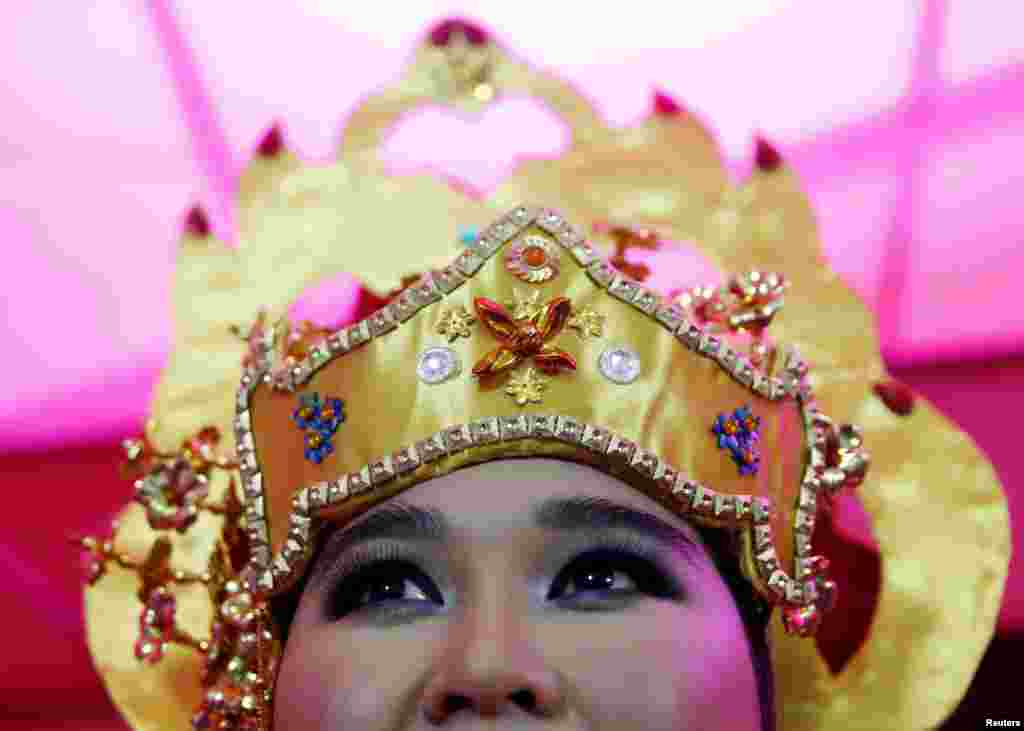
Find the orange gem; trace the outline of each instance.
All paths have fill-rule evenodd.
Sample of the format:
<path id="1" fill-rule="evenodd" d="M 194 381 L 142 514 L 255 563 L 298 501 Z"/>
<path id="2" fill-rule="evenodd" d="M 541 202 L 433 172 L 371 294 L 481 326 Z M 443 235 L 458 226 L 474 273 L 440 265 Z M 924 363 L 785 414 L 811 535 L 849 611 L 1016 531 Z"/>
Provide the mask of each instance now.
<path id="1" fill-rule="evenodd" d="M 330 420 L 334 418 L 334 410 L 330 408 L 326 408 L 321 411 L 321 418 L 325 420 Z"/>
<path id="2" fill-rule="evenodd" d="M 314 433 L 309 436 L 309 446 L 313 448 L 320 446 L 321 440 L 320 436 Z"/>
<path id="3" fill-rule="evenodd" d="M 305 420 L 309 420 L 313 415 L 312 409 L 306 407 L 301 410 L 300 413 L 301 418 Z"/>
<path id="4" fill-rule="evenodd" d="M 735 434 L 738 430 L 737 424 L 734 420 L 730 419 L 725 422 L 724 429 L 728 435 Z"/>
<path id="5" fill-rule="evenodd" d="M 522 257 L 526 264 L 532 267 L 539 267 L 544 265 L 547 261 L 547 253 L 541 246 L 527 246 L 522 253 Z"/>

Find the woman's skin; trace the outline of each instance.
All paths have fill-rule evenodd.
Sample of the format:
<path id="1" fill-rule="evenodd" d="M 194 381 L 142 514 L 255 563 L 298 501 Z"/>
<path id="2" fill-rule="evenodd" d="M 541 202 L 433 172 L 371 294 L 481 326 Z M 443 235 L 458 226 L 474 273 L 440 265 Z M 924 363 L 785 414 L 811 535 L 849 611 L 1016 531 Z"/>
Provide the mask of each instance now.
<path id="1" fill-rule="evenodd" d="M 613 477 L 583 465 L 548 459 L 520 459 L 484 463 L 415 486 L 373 508 L 330 536 L 306 584 L 290 630 L 275 692 L 275 731 L 433 729 L 586 729 L 594 731 L 680 731 L 684 729 L 758 729 L 760 724 L 755 675 L 744 628 L 731 595 L 691 526 L 682 518 Z M 404 537 L 382 543 L 402 547 L 424 576 L 412 571 L 375 572 L 355 586 L 338 574 L 355 548 L 336 556 L 346 532 L 398 503 L 439 510 L 452 532 L 445 543 Z M 577 496 L 605 499 L 661 519 L 684 537 L 671 547 L 624 527 L 602 527 L 600 517 L 587 513 L 581 517 L 590 530 L 556 530 L 534 524 L 534 512 L 545 500 Z M 651 548 L 658 567 L 645 558 L 633 563 L 606 556 L 572 566 L 578 556 L 632 535 Z"/>

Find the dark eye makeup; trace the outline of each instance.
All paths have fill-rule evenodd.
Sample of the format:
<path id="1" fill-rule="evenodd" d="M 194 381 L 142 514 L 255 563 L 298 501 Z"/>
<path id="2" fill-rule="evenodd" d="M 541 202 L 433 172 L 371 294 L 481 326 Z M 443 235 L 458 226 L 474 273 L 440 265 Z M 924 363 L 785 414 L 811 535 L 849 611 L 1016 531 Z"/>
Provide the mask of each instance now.
<path id="1" fill-rule="evenodd" d="M 326 578 L 322 613 L 327 621 L 336 621 L 352 615 L 398 618 L 421 616 L 432 613 L 444 605 L 444 598 L 422 565 L 422 557 L 415 547 L 404 543 L 378 542 L 356 549 Z M 667 566 L 660 552 L 637 536 L 606 536 L 576 554 L 557 574 L 545 598 L 563 608 L 574 611 L 609 611 L 626 607 L 641 597 L 675 600 L 683 597 L 684 589 L 679 580 Z"/>

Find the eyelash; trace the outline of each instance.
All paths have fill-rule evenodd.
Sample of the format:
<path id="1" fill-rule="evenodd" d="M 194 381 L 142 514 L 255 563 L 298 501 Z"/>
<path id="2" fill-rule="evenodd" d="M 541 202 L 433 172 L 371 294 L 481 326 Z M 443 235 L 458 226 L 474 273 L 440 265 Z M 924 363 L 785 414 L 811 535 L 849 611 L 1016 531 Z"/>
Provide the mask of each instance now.
<path id="1" fill-rule="evenodd" d="M 417 564 L 416 552 L 403 545 L 385 543 L 372 545 L 351 556 L 339 578 L 330 582 L 333 586 L 327 595 L 325 613 L 329 621 L 335 621 L 353 612 L 408 615 L 422 613 L 425 605 L 444 602 L 430 578 Z M 576 555 L 557 575 L 548 594 L 548 599 L 576 582 L 586 568 L 611 568 L 613 577 L 621 573 L 626 573 L 636 588 L 623 589 L 586 589 L 574 592 L 574 596 L 587 597 L 586 601 L 561 597 L 553 600 L 563 605 L 581 611 L 591 611 L 621 607 L 623 599 L 631 599 L 642 593 L 658 598 L 675 599 L 683 593 L 676 582 L 653 555 L 648 544 L 625 536 L 585 550 Z M 361 601 L 370 590 L 379 588 L 384 579 L 404 595 L 410 581 L 427 599 L 389 599 L 373 602 Z"/>

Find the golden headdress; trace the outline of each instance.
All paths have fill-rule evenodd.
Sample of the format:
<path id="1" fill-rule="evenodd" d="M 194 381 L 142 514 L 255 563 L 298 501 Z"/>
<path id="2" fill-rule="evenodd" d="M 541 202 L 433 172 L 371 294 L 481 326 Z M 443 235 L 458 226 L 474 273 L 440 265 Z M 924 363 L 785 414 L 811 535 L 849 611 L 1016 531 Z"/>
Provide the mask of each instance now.
<path id="1" fill-rule="evenodd" d="M 265 603 L 301 579 L 322 524 L 345 520 L 419 482 L 476 462 L 540 454 L 594 465 L 693 521 L 736 529 L 742 538 L 742 566 L 756 592 L 780 608 L 771 639 L 780 729 L 930 727 L 942 721 L 960 699 L 993 632 L 1009 559 L 1008 510 L 994 471 L 969 438 L 920 398 L 911 414 L 894 414 L 872 387 L 886 380 L 872 315 L 830 269 L 819 248 L 809 203 L 773 149 L 762 144 L 755 171 L 740 188 L 731 187 L 712 139 L 691 115 L 667 107 L 630 129 L 610 129 L 572 88 L 513 59 L 472 26 L 452 22 L 436 28 L 399 84 L 367 99 L 348 122 L 336 165 L 305 166 L 271 139 L 240 181 L 238 248 L 223 246 L 195 224 L 183 238 L 175 288 L 176 337 L 143 438 L 125 443 L 136 493 L 108 540 L 82 540 L 92 559 L 86 600 L 89 646 L 114 701 L 135 729 L 269 728 L 275 667 L 281 647 Z M 568 122 L 574 142 L 561 158 L 524 162 L 484 201 L 427 176 L 388 177 L 375 155 L 384 131 L 413 106 L 441 101 L 472 108 L 517 91 L 542 99 Z M 809 639 L 836 596 L 825 558 L 813 552 L 814 521 L 839 488 L 858 485 L 882 552 L 882 585 L 869 640 L 835 677 Z M 288 323 L 288 308 L 307 288 L 340 271 L 354 275 L 387 303 L 366 319 L 342 329 Z M 651 264 L 685 239 L 723 271 L 743 272 L 719 286 L 657 292 L 642 282 L 647 272 L 622 255 L 631 246 L 651 249 Z M 476 227 L 458 250 L 451 243 L 455 226 Z M 835 423 L 825 414 L 843 414 L 863 427 Z M 615 254 L 603 256 L 601 239 L 615 241 Z"/>

